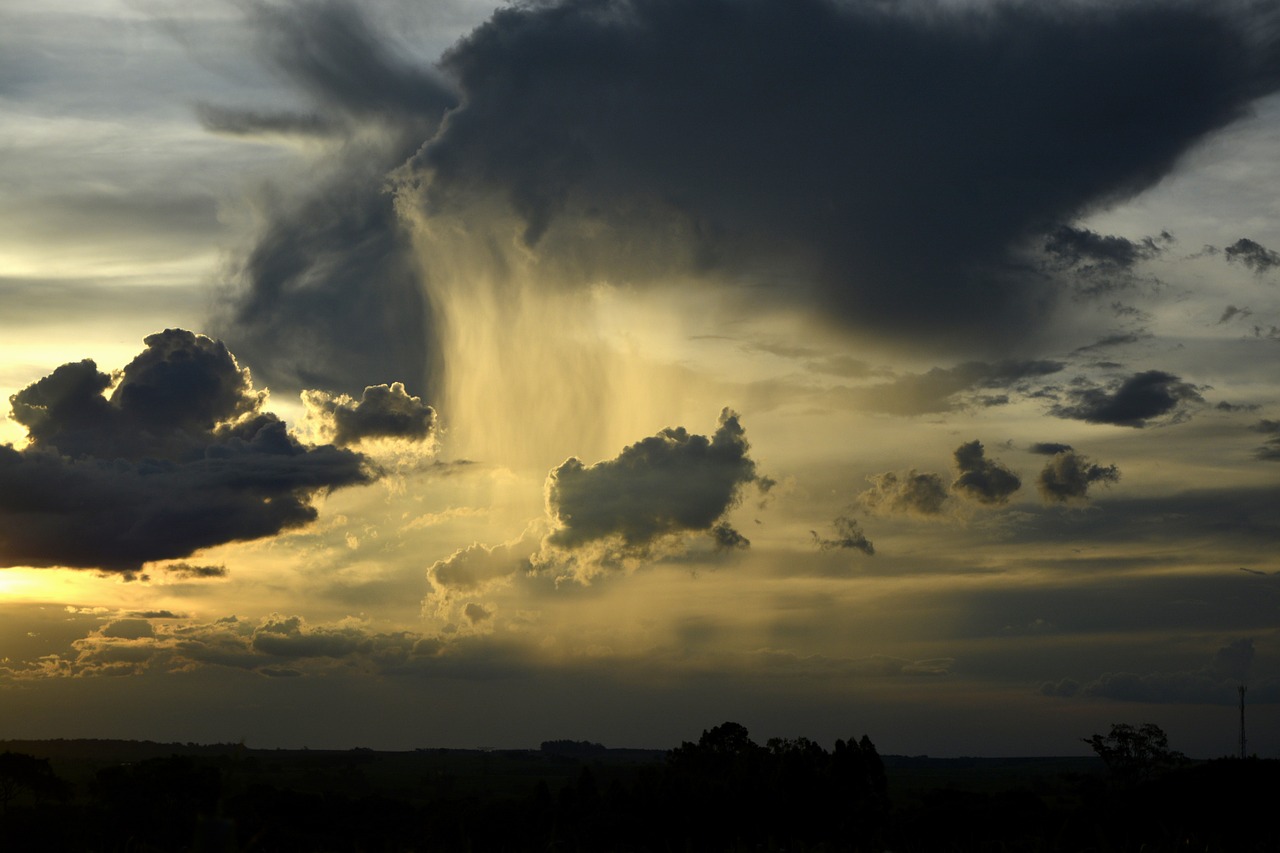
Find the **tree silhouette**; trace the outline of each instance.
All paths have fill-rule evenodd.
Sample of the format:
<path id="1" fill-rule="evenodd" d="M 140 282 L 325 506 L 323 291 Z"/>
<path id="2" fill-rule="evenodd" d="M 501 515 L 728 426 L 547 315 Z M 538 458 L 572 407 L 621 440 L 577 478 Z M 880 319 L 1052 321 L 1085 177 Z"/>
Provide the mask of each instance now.
<path id="1" fill-rule="evenodd" d="M 47 759 L 42 759 L 26 754 L 7 751 L 0 755 L 0 813 L 6 813 L 13 802 L 25 791 L 38 801 L 48 798 L 59 798 L 65 796 L 66 783 L 54 774 Z"/>
<path id="2" fill-rule="evenodd" d="M 1118 781 L 1132 784 L 1141 782 L 1184 761 L 1185 757 L 1182 753 L 1169 749 L 1167 735 L 1160 727 L 1152 723 L 1146 723 L 1139 727 L 1123 723 L 1111 725 L 1110 733 L 1105 736 L 1097 734 L 1083 740 L 1088 743 L 1103 761 L 1112 777 Z"/>

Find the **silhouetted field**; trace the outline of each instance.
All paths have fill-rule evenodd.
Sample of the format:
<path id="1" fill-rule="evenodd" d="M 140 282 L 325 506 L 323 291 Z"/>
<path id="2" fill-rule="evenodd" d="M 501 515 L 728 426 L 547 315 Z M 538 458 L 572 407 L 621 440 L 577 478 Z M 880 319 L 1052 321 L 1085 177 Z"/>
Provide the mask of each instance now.
<path id="1" fill-rule="evenodd" d="M 0 741 L 0 850 L 149 851 L 800 851 L 1271 851 L 1280 849 L 1280 834 L 1266 807 L 1280 781 L 1280 762 L 1253 759 L 1182 763 L 1142 777 L 1119 776 L 1099 758 L 943 759 L 878 755 L 870 739 L 839 741 L 830 751 L 802 737 L 755 744 L 741 726 L 728 722 L 671 751 L 610 749 L 584 742 L 552 741 L 535 750 L 423 749 L 405 752 L 246 749 L 240 745 L 163 744 L 121 741 Z"/>

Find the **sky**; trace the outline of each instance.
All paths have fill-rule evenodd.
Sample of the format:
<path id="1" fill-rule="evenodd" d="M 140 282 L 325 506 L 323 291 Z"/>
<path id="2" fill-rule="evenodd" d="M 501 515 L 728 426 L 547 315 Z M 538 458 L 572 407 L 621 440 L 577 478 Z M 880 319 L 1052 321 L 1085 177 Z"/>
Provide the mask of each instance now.
<path id="1" fill-rule="evenodd" d="M 1174 749 L 1209 758 L 1239 751 L 1238 685 L 1246 685 L 1249 752 L 1280 758 L 1280 104 L 1280 4 L 1271 0 L 906 0 L 432 0 L 374 0 L 7 0 L 0 20 L 0 738 L 108 737 L 313 748 L 524 747 L 563 737 L 622 747 L 671 747 L 729 719 L 756 737 L 870 738 L 884 754 L 1087 755 L 1084 739 L 1119 722 L 1160 724 Z"/>

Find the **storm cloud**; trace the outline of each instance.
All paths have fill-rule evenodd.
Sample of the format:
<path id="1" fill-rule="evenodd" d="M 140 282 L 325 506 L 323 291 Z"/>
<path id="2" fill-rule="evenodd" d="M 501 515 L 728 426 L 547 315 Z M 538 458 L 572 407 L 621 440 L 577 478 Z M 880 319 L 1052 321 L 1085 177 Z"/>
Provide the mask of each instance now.
<path id="1" fill-rule="evenodd" d="M 434 133 L 446 109 L 457 101 L 448 84 L 429 68 L 415 66 L 390 49 L 390 39 L 373 31 L 353 6 L 335 2 L 252 5 L 250 15 L 264 61 L 284 74 L 309 102 L 305 109 L 272 113 L 211 104 L 199 105 L 199 116 L 210 131 L 240 135 L 300 135 L 332 140 L 303 187 L 278 183 L 263 194 L 259 214 L 263 222 L 247 251 L 236 261 L 227 300 L 214 320 L 216 329 L 276 390 L 323 387 L 352 394 L 388 376 L 396 376 L 415 389 L 427 388 L 437 361 L 430 308 L 409 236 L 398 215 L 386 177 Z"/>
<path id="2" fill-rule="evenodd" d="M 312 447 L 300 444 L 275 415 L 261 409 L 264 398 L 222 342 L 172 328 L 145 338 L 146 349 L 115 376 L 100 372 L 91 360 L 64 365 L 11 397 L 14 420 L 28 428 L 29 444 L 22 450 L 0 445 L 0 565 L 63 566 L 133 573 L 148 561 L 187 557 L 202 547 L 268 536 L 315 519 L 312 494 L 371 480 L 362 456 L 328 445 Z"/>
<path id="3" fill-rule="evenodd" d="M 446 54 L 440 65 L 462 91 L 461 105 L 414 160 L 429 215 L 506 205 L 522 220 L 524 240 L 559 270 L 587 282 L 618 273 L 620 256 L 645 256 L 635 269 L 718 271 L 772 284 L 779 299 L 808 299 L 827 315 L 870 334 L 930 333 L 914 345 L 981 344 L 1033 332 L 1054 302 L 1049 283 L 1016 269 L 1019 253 L 1056 228 L 1058 243 L 1121 262 L 1145 249 L 1062 231 L 1059 224 L 1159 182 L 1194 143 L 1239 118 L 1280 82 L 1268 5 L 1207 2 L 900 4 L 820 0 L 565 0 L 505 7 Z M 611 234 L 624 249 L 605 257 L 598 248 Z"/>
<path id="4" fill-rule="evenodd" d="M 1253 430 L 1268 437 L 1263 446 L 1257 448 L 1255 454 L 1257 458 L 1270 461 L 1280 461 L 1280 421 L 1264 419 L 1254 425 Z"/>
<path id="5" fill-rule="evenodd" d="M 738 503 L 742 488 L 757 479 L 754 461 L 748 456 L 749 446 L 737 415 L 726 408 L 720 415 L 718 428 L 710 437 L 690 433 L 683 427 L 669 428 L 625 448 L 616 458 L 588 466 L 572 457 L 550 473 L 546 488 L 547 510 L 557 528 L 547 537 L 548 544 L 571 550 L 599 540 L 616 539 L 624 552 L 642 553 L 657 540 L 668 535 L 689 532 L 712 532 L 718 544 L 741 544 L 723 521 L 724 514 Z"/>
<path id="6" fill-rule="evenodd" d="M 1120 472 L 1116 465 L 1101 466 L 1092 462 L 1085 456 L 1069 449 L 1055 454 L 1046 464 L 1037 477 L 1037 486 L 1044 501 L 1061 503 L 1086 499 L 1090 486 L 1096 483 L 1111 484 L 1120 481 Z"/>
<path id="7" fill-rule="evenodd" d="M 1058 417 L 1081 420 L 1088 422 L 1142 428 L 1159 419 L 1174 422 L 1187 418 L 1190 407 L 1204 401 L 1196 387 L 1175 375 L 1160 370 L 1149 370 L 1105 387 L 1087 386 L 1072 389 L 1069 393 L 1072 403 L 1052 406 L 1050 412 Z"/>
<path id="8" fill-rule="evenodd" d="M 1005 503 L 1021 486 L 1021 479 L 1001 462 L 986 457 L 984 448 L 980 441 L 975 440 L 963 444 L 955 450 L 954 457 L 958 475 L 951 485 L 952 492 L 986 505 L 997 505 Z"/>

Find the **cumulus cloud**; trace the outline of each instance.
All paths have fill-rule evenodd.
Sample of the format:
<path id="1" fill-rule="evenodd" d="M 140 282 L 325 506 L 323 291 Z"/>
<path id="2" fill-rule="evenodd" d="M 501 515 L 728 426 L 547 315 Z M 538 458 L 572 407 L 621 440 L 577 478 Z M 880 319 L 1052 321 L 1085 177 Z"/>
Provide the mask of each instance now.
<path id="1" fill-rule="evenodd" d="M 1015 252 L 1080 214 L 1152 186 L 1200 139 L 1240 117 L 1280 79 L 1262 7 L 1211 2 L 1101 4 L 1000 2 L 977 4 L 834 2 L 826 0 L 561 0 L 506 6 L 443 57 L 442 68 L 462 90 L 461 105 L 415 159 L 427 213 L 457 212 L 502 201 L 523 220 L 525 242 L 587 283 L 625 252 L 637 268 L 673 266 L 751 274 L 763 269 L 807 270 L 808 288 L 777 288 L 780 299 L 809 298 L 830 317 L 871 333 L 928 332 L 933 346 L 963 340 L 969 347 L 1033 332 L 1053 301 L 1048 283 L 1013 271 Z M 1059 228 L 1059 242 L 1123 261 L 1126 245 Z M 596 248 L 611 235 L 621 248 L 606 259 Z"/>
<path id="2" fill-rule="evenodd" d="M 492 547 L 477 543 L 457 550 L 447 558 L 435 562 L 426 570 L 429 590 L 423 602 L 424 613 L 446 620 L 461 618 L 466 612 L 457 612 L 461 599 L 482 596 L 510 583 L 519 576 L 531 573 L 535 570 L 531 561 L 540 544 L 535 530 L 531 528 L 518 540 Z"/>
<path id="3" fill-rule="evenodd" d="M 1037 486 L 1045 502 L 1066 502 L 1086 499 L 1089 487 L 1095 483 L 1110 484 L 1120 481 L 1120 472 L 1116 465 L 1101 466 L 1091 462 L 1087 457 L 1068 449 L 1057 453 L 1049 460 L 1038 476 Z"/>
<path id="4" fill-rule="evenodd" d="M 262 408 L 265 398 L 222 343 L 184 330 L 170 329 L 145 338 L 146 349 L 114 376 L 100 372 L 92 360 L 67 364 L 12 396 L 13 419 L 28 429 L 29 445 L 22 450 L 0 445 L 0 565 L 61 566 L 134 573 L 146 562 L 186 557 L 201 548 L 232 541 L 259 538 L 308 523 L 317 516 L 309 500 L 315 493 L 370 481 L 361 456 L 329 445 L 305 447 L 289 434 L 280 418 Z"/>
<path id="5" fill-rule="evenodd" d="M 866 536 L 856 519 L 850 516 L 839 516 L 832 521 L 837 534 L 832 538 L 821 537 L 816 531 L 809 531 L 816 546 L 821 550 L 851 549 L 860 551 L 869 556 L 873 556 L 875 552 L 874 545 Z"/>
<path id="6" fill-rule="evenodd" d="M 718 428 L 710 437 L 690 433 L 683 427 L 669 428 L 625 448 L 616 458 L 588 466 L 572 457 L 551 472 L 546 485 L 547 509 L 555 527 L 546 539 L 550 546 L 571 550 L 606 539 L 617 543 L 623 553 L 642 554 L 660 538 L 688 532 L 713 532 L 718 543 L 733 538 L 722 516 L 739 502 L 742 488 L 758 479 L 754 462 L 748 455 L 749 445 L 737 414 L 726 408 L 720 415 Z"/>
<path id="7" fill-rule="evenodd" d="M 902 514 L 922 516 L 936 516 L 940 514 L 948 497 L 947 487 L 941 476 L 931 473 L 919 473 L 913 469 L 903 474 L 887 472 L 867 477 L 873 487 L 859 495 L 859 502 L 873 512 L 885 514 Z"/>
<path id="8" fill-rule="evenodd" d="M 980 441 L 975 440 L 963 444 L 955 450 L 954 457 L 958 475 L 951 485 L 951 490 L 962 496 L 986 505 L 997 505 L 1005 503 L 1021 486 L 1021 480 L 1014 472 L 998 461 L 986 458 L 984 448 Z"/>
<path id="9" fill-rule="evenodd" d="M 859 405 L 868 410 L 903 415 L 927 414 L 954 410 L 966 402 L 1007 402 L 1007 396 L 983 397 L 967 400 L 961 396 L 966 391 L 1029 390 L 1025 381 L 1059 372 L 1065 365 L 1059 362 L 1044 360 L 1010 361 L 997 363 L 969 362 L 950 368 L 934 368 L 922 374 L 904 375 L 892 381 L 854 389 L 852 393 Z"/>
<path id="10" fill-rule="evenodd" d="M 1258 275 L 1262 275 L 1280 265 L 1280 254 L 1248 238 L 1242 238 L 1224 249 L 1224 256 L 1228 262 L 1241 264 Z"/>
<path id="11" fill-rule="evenodd" d="M 1142 428 L 1159 419 L 1174 422 L 1187 418 L 1191 406 L 1205 402 L 1197 388 L 1175 375 L 1160 370 L 1150 370 L 1135 374 L 1119 382 L 1105 386 L 1087 385 L 1069 390 L 1071 403 L 1054 405 L 1050 410 L 1055 416 L 1089 422 Z"/>
<path id="12" fill-rule="evenodd" d="M 322 432 L 340 446 L 351 445 L 370 438 L 397 438 L 420 442 L 432 438 L 436 420 L 436 412 L 418 397 L 409 395 L 402 382 L 365 387 L 359 402 L 346 395 L 313 390 L 303 392 L 303 399 L 311 415 L 320 422 Z"/>

